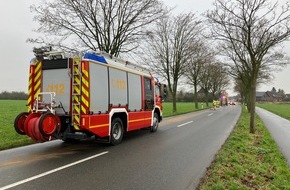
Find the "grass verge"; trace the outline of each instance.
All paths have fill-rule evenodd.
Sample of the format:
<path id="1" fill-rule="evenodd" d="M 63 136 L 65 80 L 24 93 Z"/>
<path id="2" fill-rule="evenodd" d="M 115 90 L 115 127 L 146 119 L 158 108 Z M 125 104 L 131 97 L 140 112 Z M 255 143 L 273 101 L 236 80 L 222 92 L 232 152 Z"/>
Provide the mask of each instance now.
<path id="1" fill-rule="evenodd" d="M 250 117 L 249 113 L 243 109 L 241 117 L 235 128 L 217 155 L 214 161 L 209 168 L 198 189 L 256 189 L 290 189 L 290 172 L 285 159 L 281 153 L 267 130 L 258 116 L 256 116 L 256 134 L 249 134 L 249 125 L 248 125 Z"/>
<path id="2" fill-rule="evenodd" d="M 290 104 L 284 103 L 275 104 L 273 103 L 269 104 L 271 103 L 260 103 L 258 104 L 257 105 L 257 106 L 267 110 L 280 116 L 286 119 L 290 120 Z"/>
<path id="3" fill-rule="evenodd" d="M 173 110 L 173 106 L 171 102 L 164 102 L 163 105 L 163 117 L 168 117 L 183 114 L 193 112 L 199 110 L 211 108 L 212 104 L 213 103 L 209 103 L 209 107 L 207 107 L 205 103 L 198 103 L 198 109 L 195 109 L 195 104 L 191 102 L 178 102 L 176 106 L 177 108 L 177 112 L 173 113 L 172 110 Z"/>

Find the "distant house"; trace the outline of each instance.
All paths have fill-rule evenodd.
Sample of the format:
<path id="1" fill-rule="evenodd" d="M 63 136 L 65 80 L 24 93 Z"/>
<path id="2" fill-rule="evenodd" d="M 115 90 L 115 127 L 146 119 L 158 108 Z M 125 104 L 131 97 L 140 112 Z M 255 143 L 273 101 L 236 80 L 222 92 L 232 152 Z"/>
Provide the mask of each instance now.
<path id="1" fill-rule="evenodd" d="M 288 101 L 289 103 L 290 99 L 290 94 L 285 94 L 285 96 L 284 101 Z"/>
<path id="2" fill-rule="evenodd" d="M 265 98 L 265 92 L 256 92 L 256 100 L 257 102 L 266 101 Z"/>
<path id="3" fill-rule="evenodd" d="M 278 102 L 282 102 L 285 98 L 285 94 L 276 93 L 272 93 L 273 99 L 274 101 Z"/>
<path id="4" fill-rule="evenodd" d="M 205 96 L 205 90 L 206 89 L 202 88 L 197 92 L 198 99 L 203 99 Z"/>
<path id="5" fill-rule="evenodd" d="M 276 92 L 271 91 L 268 91 L 264 92 L 256 92 L 256 101 L 259 102 L 263 101 L 272 102 L 280 102 L 285 100 L 285 96 L 280 94 Z"/>

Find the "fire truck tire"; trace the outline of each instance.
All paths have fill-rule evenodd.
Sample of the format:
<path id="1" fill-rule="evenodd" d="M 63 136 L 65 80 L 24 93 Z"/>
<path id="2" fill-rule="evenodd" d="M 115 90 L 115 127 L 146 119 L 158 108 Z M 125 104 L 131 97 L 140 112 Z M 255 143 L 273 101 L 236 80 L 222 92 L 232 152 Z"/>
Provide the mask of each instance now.
<path id="1" fill-rule="evenodd" d="M 26 134 L 24 130 L 24 125 L 25 121 L 29 114 L 28 112 L 23 112 L 21 113 L 15 118 L 14 123 L 14 128 L 17 133 L 21 135 L 25 135 Z"/>
<path id="2" fill-rule="evenodd" d="M 39 120 L 39 129 L 40 133 L 44 136 L 50 136 L 54 134 L 57 131 L 58 127 L 58 120 L 56 116 L 54 114 L 50 113 L 46 113 L 42 115 Z"/>
<path id="3" fill-rule="evenodd" d="M 158 128 L 159 124 L 159 117 L 157 113 L 156 112 L 154 113 L 153 124 L 150 128 L 150 132 L 156 132 Z"/>
<path id="4" fill-rule="evenodd" d="M 116 117 L 117 118 L 113 118 L 111 126 L 110 139 L 110 144 L 112 145 L 116 145 L 121 143 L 124 133 L 124 129 L 122 120 L 120 118 Z"/>

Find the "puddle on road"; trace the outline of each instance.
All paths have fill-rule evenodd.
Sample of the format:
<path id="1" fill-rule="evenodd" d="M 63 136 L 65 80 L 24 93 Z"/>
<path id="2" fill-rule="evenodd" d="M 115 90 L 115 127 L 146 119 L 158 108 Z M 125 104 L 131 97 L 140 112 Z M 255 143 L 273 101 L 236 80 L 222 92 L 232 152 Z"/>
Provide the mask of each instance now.
<path id="1" fill-rule="evenodd" d="M 23 164 L 29 164 L 38 161 L 53 159 L 62 158 L 67 156 L 76 154 L 82 152 L 90 153 L 92 151 L 96 151 L 100 146 L 99 144 L 92 141 L 87 141 L 89 142 L 81 142 L 74 144 L 67 144 L 63 143 L 52 146 L 48 145 L 46 147 L 43 143 L 43 147 L 26 147 L 20 148 L 16 150 L 9 150 L 11 151 L 5 154 L 7 155 L 1 155 L 3 156 L 0 160 L 0 168 L 5 167 Z"/>

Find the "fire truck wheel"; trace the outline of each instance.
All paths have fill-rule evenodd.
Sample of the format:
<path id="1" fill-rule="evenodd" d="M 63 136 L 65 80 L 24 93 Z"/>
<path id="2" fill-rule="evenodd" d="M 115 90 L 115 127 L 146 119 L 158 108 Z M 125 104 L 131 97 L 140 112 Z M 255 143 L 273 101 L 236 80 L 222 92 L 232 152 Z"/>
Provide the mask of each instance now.
<path id="1" fill-rule="evenodd" d="M 110 144 L 112 145 L 116 145 L 121 143 L 124 133 L 123 123 L 121 119 L 119 118 L 115 118 L 112 120 L 110 136 L 111 136 Z"/>
<path id="2" fill-rule="evenodd" d="M 26 134 L 24 130 L 24 125 L 25 121 L 29 114 L 28 112 L 23 112 L 19 114 L 15 119 L 14 123 L 14 127 L 16 132 L 21 135 L 25 135 Z"/>
<path id="3" fill-rule="evenodd" d="M 159 118 L 157 113 L 156 112 L 154 113 L 153 124 L 150 128 L 150 132 L 156 132 L 158 128 L 159 122 Z"/>

